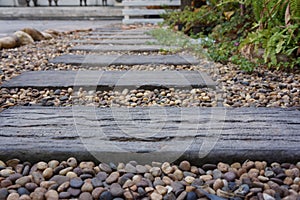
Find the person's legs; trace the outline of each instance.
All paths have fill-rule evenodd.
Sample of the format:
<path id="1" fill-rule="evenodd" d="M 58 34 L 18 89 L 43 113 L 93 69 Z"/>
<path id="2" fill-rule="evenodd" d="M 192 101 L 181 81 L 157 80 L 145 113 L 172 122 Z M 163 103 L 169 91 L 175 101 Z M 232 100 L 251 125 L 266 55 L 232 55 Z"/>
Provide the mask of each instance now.
<path id="1" fill-rule="evenodd" d="M 31 6 L 30 5 L 30 0 L 26 0 L 27 7 Z"/>
<path id="2" fill-rule="evenodd" d="M 87 5 L 87 0 L 84 0 L 84 3 L 86 7 Z"/>
<path id="3" fill-rule="evenodd" d="M 39 0 L 33 0 L 34 6 L 38 6 L 37 1 Z"/>
<path id="4" fill-rule="evenodd" d="M 55 1 L 55 5 L 58 6 L 58 0 L 53 0 Z"/>
<path id="5" fill-rule="evenodd" d="M 80 0 L 80 6 L 82 6 L 82 0 Z"/>
<path id="6" fill-rule="evenodd" d="M 48 0 L 49 4 L 50 7 L 52 4 L 52 0 Z"/>

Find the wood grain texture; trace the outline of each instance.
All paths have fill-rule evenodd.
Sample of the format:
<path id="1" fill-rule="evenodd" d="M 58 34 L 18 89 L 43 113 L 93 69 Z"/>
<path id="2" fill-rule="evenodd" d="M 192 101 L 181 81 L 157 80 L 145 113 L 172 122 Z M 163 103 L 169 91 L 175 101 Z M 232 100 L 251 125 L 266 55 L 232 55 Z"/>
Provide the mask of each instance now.
<path id="1" fill-rule="evenodd" d="M 187 159 L 194 163 L 215 162 L 222 160 L 227 162 L 240 161 L 250 159 L 283 162 L 299 161 L 300 157 L 300 110 L 258 108 L 239 108 L 235 109 L 215 108 L 187 108 L 165 107 L 131 108 L 113 108 L 76 107 L 70 108 L 34 107 L 16 107 L 0 113 L 0 160 L 15 157 L 32 160 L 47 159 L 64 159 L 71 155 L 83 159 L 93 159 L 99 155 L 109 156 L 113 159 L 128 158 L 132 159 L 145 157 L 145 162 L 153 156 L 164 159 L 175 157 L 182 159 Z M 207 153 L 205 157 L 200 157 Z"/>
<path id="2" fill-rule="evenodd" d="M 195 57 L 191 56 L 169 55 L 63 55 L 55 58 L 49 61 L 51 63 L 62 63 L 74 65 L 89 66 L 98 66 L 121 65 L 130 65 L 128 66 L 137 65 L 152 65 L 150 64 L 157 65 L 161 64 L 170 65 L 195 65 L 199 63 Z"/>
<path id="3" fill-rule="evenodd" d="M 162 50 L 167 51 L 174 51 L 179 49 L 179 47 L 166 46 L 156 45 L 80 45 L 72 48 L 71 51 L 78 51 L 97 52 L 105 52 L 116 51 L 121 52 L 119 51 L 128 52 L 158 52 Z"/>
<path id="4" fill-rule="evenodd" d="M 90 88 L 88 90 L 122 90 L 126 88 L 131 89 L 135 89 L 142 88 L 146 89 L 165 88 L 170 88 L 187 89 L 208 87 L 215 88 L 215 83 L 206 73 L 194 71 L 98 71 L 89 70 L 85 71 L 40 71 L 26 72 L 2 84 L 2 87 L 10 88 L 14 88 L 18 87 L 23 88 L 57 88 L 80 87 Z"/>

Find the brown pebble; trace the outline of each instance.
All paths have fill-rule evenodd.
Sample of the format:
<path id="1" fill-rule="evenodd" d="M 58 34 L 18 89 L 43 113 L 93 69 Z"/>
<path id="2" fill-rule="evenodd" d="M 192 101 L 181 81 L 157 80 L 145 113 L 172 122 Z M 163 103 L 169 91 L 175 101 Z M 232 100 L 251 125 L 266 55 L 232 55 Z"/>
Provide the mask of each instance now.
<path id="1" fill-rule="evenodd" d="M 44 200 L 42 199 L 34 199 L 30 197 L 31 196 L 24 194 L 26 195 L 19 196 L 21 197 L 17 200 Z"/>
<path id="2" fill-rule="evenodd" d="M 9 168 L 10 167 L 15 168 L 20 162 L 20 160 L 18 159 L 11 159 L 7 161 L 6 164 Z"/>
<path id="3" fill-rule="evenodd" d="M 23 177 L 22 177 L 18 179 L 17 179 L 15 183 L 21 185 L 21 186 L 25 186 L 25 184 L 31 182 L 31 176 L 25 176 Z"/>
<path id="4" fill-rule="evenodd" d="M 252 161 L 248 161 L 244 163 L 243 162 L 242 168 L 243 168 L 247 170 L 249 170 L 255 166 L 255 163 Z"/>
<path id="5" fill-rule="evenodd" d="M 42 171 L 46 169 L 48 166 L 49 165 L 45 162 L 41 162 L 43 161 L 37 163 L 37 169 Z"/>
<path id="6" fill-rule="evenodd" d="M 72 157 L 70 157 L 67 161 L 67 163 L 69 167 L 73 167 L 73 168 L 77 167 L 77 162 L 76 158 Z"/>
<path id="7" fill-rule="evenodd" d="M 167 188 L 163 186 L 159 185 L 155 186 L 156 191 L 160 194 L 163 195 L 165 195 L 167 192 Z"/>
<path id="8" fill-rule="evenodd" d="M 213 184 L 213 188 L 216 192 L 219 188 L 220 189 L 224 186 L 224 182 L 219 178 L 220 179 L 216 179 Z"/>
<path id="9" fill-rule="evenodd" d="M 106 179 L 106 183 L 110 184 L 117 181 L 120 176 L 119 172 L 112 172 Z"/>
<path id="10" fill-rule="evenodd" d="M 182 180 L 184 176 L 182 171 L 178 169 L 176 170 L 175 170 L 173 174 L 176 178 L 175 180 L 181 181 Z M 170 178 L 172 178 L 171 176 Z"/>
<path id="11" fill-rule="evenodd" d="M 178 196 L 176 200 L 184 200 L 186 198 L 187 194 L 187 193 L 188 192 L 185 191 L 181 192 L 179 196 Z"/>
<path id="12" fill-rule="evenodd" d="M 93 187 L 92 183 L 88 182 L 86 182 L 82 185 L 81 190 L 83 192 L 92 192 L 93 191 Z"/>
<path id="13" fill-rule="evenodd" d="M 103 191 L 104 191 L 106 190 L 102 187 L 97 187 L 99 188 L 95 188 L 92 192 L 92 197 L 95 199 L 99 199 L 100 196 Z"/>
<path id="14" fill-rule="evenodd" d="M 52 185 L 57 184 L 55 181 L 43 181 L 40 183 L 40 187 L 45 188 L 47 189 L 51 187 Z"/>
<path id="15" fill-rule="evenodd" d="M 7 200 L 19 200 L 20 195 L 17 193 L 12 193 L 8 195 Z"/>
<path id="16" fill-rule="evenodd" d="M 225 163 L 219 162 L 221 163 L 218 163 L 217 167 L 220 171 L 224 173 L 228 171 L 229 167 L 229 165 Z"/>
<path id="17" fill-rule="evenodd" d="M 207 181 L 211 180 L 214 178 L 210 175 L 204 175 L 200 176 L 200 179 L 206 182 Z"/>
<path id="18" fill-rule="evenodd" d="M 95 166 L 94 162 L 81 162 L 79 165 L 80 168 L 82 169 L 86 168 L 93 169 Z"/>
<path id="19" fill-rule="evenodd" d="M 84 192 L 80 194 L 79 199 L 80 200 L 93 200 L 93 199 L 92 195 L 88 192 Z"/>
<path id="20" fill-rule="evenodd" d="M 156 192 L 152 192 L 154 193 L 151 193 L 150 198 L 152 200 L 162 200 L 163 198 L 163 197 L 160 193 Z"/>
<path id="21" fill-rule="evenodd" d="M 42 174 L 45 179 L 50 179 L 53 175 L 53 169 L 51 168 L 46 168 L 43 172 L 43 174 Z"/>
<path id="22" fill-rule="evenodd" d="M 56 160 L 52 160 L 48 162 L 48 166 L 53 169 L 55 169 L 59 164 L 60 163 Z"/>
<path id="23" fill-rule="evenodd" d="M 259 170 L 255 168 L 253 168 L 249 170 L 248 174 L 250 178 L 257 178 L 259 175 Z"/>
<path id="24" fill-rule="evenodd" d="M 124 194 L 123 194 L 126 200 L 134 200 L 140 195 L 138 193 L 134 192 L 125 191 Z M 158 200 L 157 198 L 156 200 Z"/>
<path id="25" fill-rule="evenodd" d="M 47 200 L 58 200 L 59 199 L 59 195 L 58 195 L 57 191 L 53 190 L 50 190 L 46 192 L 45 196 Z"/>
<path id="26" fill-rule="evenodd" d="M 63 183 L 58 187 L 57 191 L 60 192 L 66 191 L 69 187 L 70 186 L 70 182 L 68 181 Z"/>
<path id="27" fill-rule="evenodd" d="M 33 191 L 39 186 L 35 183 L 29 182 L 31 183 L 27 183 L 26 182 L 25 187 L 28 191 Z"/>
<path id="28" fill-rule="evenodd" d="M 161 167 L 162 171 L 166 174 L 169 174 L 173 172 L 173 168 L 171 167 L 170 163 L 166 162 L 164 162 Z"/>
<path id="29" fill-rule="evenodd" d="M 191 166 L 189 162 L 187 161 L 183 161 L 179 164 L 179 168 L 184 171 L 190 171 Z"/>
<path id="30" fill-rule="evenodd" d="M 12 181 L 8 179 L 6 179 L 1 181 L 0 180 L 1 184 L 1 188 L 5 188 L 11 186 L 12 185 Z"/>

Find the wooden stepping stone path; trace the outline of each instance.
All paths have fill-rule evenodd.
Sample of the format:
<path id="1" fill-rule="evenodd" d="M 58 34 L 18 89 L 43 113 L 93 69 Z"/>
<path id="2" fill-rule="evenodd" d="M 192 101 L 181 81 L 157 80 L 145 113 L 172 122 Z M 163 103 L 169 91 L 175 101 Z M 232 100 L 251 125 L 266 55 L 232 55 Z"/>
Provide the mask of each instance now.
<path id="1" fill-rule="evenodd" d="M 153 89 L 158 88 L 172 88 L 181 89 L 202 88 L 206 87 L 215 88 L 215 84 L 207 74 L 194 71 L 34 71 L 32 72 L 26 72 L 3 84 L 3 87 L 10 88 L 57 88 L 80 87 L 95 87 L 100 90 L 117 88 L 121 90 L 128 88 L 132 88 L 136 89 L 141 88 Z"/>
<path id="2" fill-rule="evenodd" d="M 151 107 L 127 108 L 100 108 L 75 106 L 62 108 L 44 107 L 18 107 L 0 112 L 0 150 L 2 159 L 17 157 L 27 160 L 65 159 L 73 155 L 79 159 L 88 160 L 94 156 L 100 160 L 111 158 L 113 162 L 122 162 L 123 160 L 136 158 L 140 161 L 145 161 L 175 158 L 181 155 L 183 159 L 187 159 L 197 163 L 202 162 L 215 163 L 222 159 L 229 163 L 231 162 L 260 159 L 269 162 L 288 162 L 299 161 L 300 157 L 299 150 L 300 136 L 299 132 L 300 112 L 296 110 L 261 108 L 242 108 L 238 109 L 204 108 Z M 199 159 L 199 156 L 206 154 L 205 158 Z"/>
<path id="3" fill-rule="evenodd" d="M 107 52 L 114 51 L 123 52 L 121 51 L 128 52 L 158 52 L 162 50 L 165 51 L 174 51 L 178 50 L 178 47 L 165 46 L 157 45 L 80 45 L 72 48 L 71 51 L 78 51 L 97 52 Z"/>
<path id="4" fill-rule="evenodd" d="M 50 60 L 51 63 L 63 63 L 72 65 L 91 66 L 98 66 L 100 67 L 114 65 L 151 65 L 149 64 L 157 65 L 161 64 L 168 65 L 195 65 L 199 63 L 193 56 L 189 56 L 171 55 L 119 55 L 121 56 L 113 55 L 73 55 L 63 55 Z"/>
<path id="5" fill-rule="evenodd" d="M 75 105 L 71 107 L 44 107 L 40 106 L 24 107 L 14 107 L 0 112 L 0 159 L 5 160 L 12 158 L 17 158 L 34 162 L 42 160 L 65 160 L 69 157 L 73 156 L 80 160 L 94 160 L 115 163 L 137 159 L 140 164 L 155 161 L 167 161 L 172 162 L 179 158 L 188 160 L 195 163 L 216 163 L 220 161 L 231 162 L 250 160 L 264 160 L 268 162 L 295 162 L 300 160 L 300 111 L 291 109 L 259 108 L 245 108 L 227 109 L 223 107 L 210 108 L 194 107 L 190 108 L 182 107 L 140 107 L 132 108 L 118 107 L 113 105 L 109 108 L 99 108 Z M 39 89 L 50 88 L 87 87 L 94 90 L 111 90 L 129 88 L 155 89 L 172 87 L 181 89 L 202 88 L 202 87 L 216 89 L 215 83 L 204 73 L 193 71 L 100 71 L 102 66 L 115 65 L 195 65 L 200 62 L 191 56 L 169 55 L 124 55 L 120 56 L 112 55 L 61 55 L 49 61 L 55 64 L 63 63 L 83 68 L 87 66 L 99 66 L 99 71 L 82 70 L 78 71 L 40 71 L 26 72 L 2 84 L 1 87 L 12 88 L 26 88 L 30 87 Z M 149 38 L 141 39 L 136 39 L 145 33 L 145 30 L 124 31 L 99 29 L 95 34 L 99 40 L 80 40 L 76 42 L 81 43 L 103 44 L 98 46 L 85 45 L 72 48 L 76 50 L 97 51 L 102 48 L 107 51 L 158 51 L 162 46 L 150 45 L 145 45 L 153 40 Z M 105 37 L 112 37 L 107 40 L 100 40 Z"/>

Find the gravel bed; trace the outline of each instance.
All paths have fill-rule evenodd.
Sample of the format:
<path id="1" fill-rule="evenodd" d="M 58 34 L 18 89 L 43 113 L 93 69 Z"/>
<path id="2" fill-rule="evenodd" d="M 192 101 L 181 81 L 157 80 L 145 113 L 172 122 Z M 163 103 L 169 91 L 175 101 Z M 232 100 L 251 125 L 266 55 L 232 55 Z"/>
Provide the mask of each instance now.
<path id="1" fill-rule="evenodd" d="M 150 200 L 173 200 L 177 199 L 196 200 L 222 200 L 226 199 L 233 200 L 274 200 L 278 199 L 287 200 L 298 200 L 300 197 L 299 186 L 300 188 L 300 162 L 295 164 L 287 163 L 267 163 L 263 161 L 247 161 L 243 163 L 235 163 L 229 164 L 221 162 L 214 164 L 206 164 L 199 166 L 193 165 L 186 161 L 182 161 L 177 165 L 166 162 L 162 163 L 154 162 L 145 165 L 141 165 L 135 161 L 131 161 L 127 163 L 97 163 L 90 161 L 79 162 L 73 156 L 66 161 L 62 161 L 52 160 L 48 162 L 41 161 L 37 163 L 23 162 L 17 159 L 12 159 L 5 162 L 0 161 L 0 199 L 14 200 L 47 199 L 55 200 L 58 199 L 71 199 L 88 200 L 92 199 L 109 200 L 137 199 Z"/>
<path id="2" fill-rule="evenodd" d="M 145 106 L 171 106 L 190 107 L 194 106 L 209 107 L 217 106 L 217 101 L 216 92 L 211 89 L 202 89 L 180 90 L 172 88 L 168 89 L 156 89 L 152 91 L 143 89 L 133 90 L 124 89 L 123 91 L 87 91 L 82 88 L 77 88 L 75 92 L 73 88 L 59 89 L 54 90 L 50 89 L 39 90 L 30 88 L 25 89 L 21 88 L 9 89 L 3 88 L 0 90 L 3 102 L 0 101 L 1 108 L 7 108 L 11 106 L 18 105 L 33 106 L 31 105 L 50 106 L 62 106 L 83 105 L 101 107 L 108 107 L 113 106 L 117 107 L 124 106 L 128 107 Z"/>
<path id="3" fill-rule="evenodd" d="M 140 101 L 136 104 L 129 101 L 124 102 L 120 96 L 111 91 L 107 91 L 111 99 L 106 99 L 100 95 L 89 95 L 90 90 L 82 93 L 85 95 L 82 100 L 74 100 L 71 95 L 67 98 L 64 92 L 57 95 L 51 95 L 55 92 L 47 89 L 33 92 L 40 95 L 30 94 L 32 89 L 24 88 L 20 88 L 9 91 L 5 88 L 1 88 L 0 93 L 0 109 L 7 108 L 15 105 L 38 104 L 44 102 L 43 98 L 49 98 L 53 100 L 47 105 L 62 106 L 68 106 L 75 103 L 87 105 L 106 106 L 113 105 L 111 98 L 118 102 L 123 101 L 117 104 L 123 106 L 143 106 L 156 105 L 173 106 L 173 101 L 182 102 L 174 104 L 178 106 L 204 106 L 249 107 L 295 107 L 300 108 L 300 71 L 295 69 L 293 72 L 270 71 L 265 69 L 260 69 L 251 74 L 241 71 L 237 66 L 212 63 L 202 58 L 200 65 L 194 66 L 155 65 L 115 66 L 109 66 L 101 68 L 101 70 L 196 70 L 208 72 L 211 76 L 218 84 L 217 91 L 201 91 L 198 95 L 194 95 L 191 91 L 173 91 L 174 95 L 177 96 L 175 100 L 165 100 L 161 103 L 163 98 L 155 93 L 154 97 L 155 101 L 151 103 L 147 101 Z M 86 67 L 83 69 L 78 66 L 74 66 L 63 64 L 53 64 L 48 62 L 51 58 L 65 54 L 82 54 L 86 55 L 95 53 L 87 53 L 82 51 L 72 52 L 69 50 L 77 44 L 69 42 L 89 34 L 89 32 L 68 32 L 54 39 L 37 42 L 33 45 L 28 45 L 13 49 L 2 50 L 0 54 L 1 59 L 0 66 L 0 86 L 3 81 L 7 81 L 25 71 L 54 70 L 100 70 L 95 67 Z M 211 102 L 203 102 L 200 97 L 201 93 L 209 93 L 208 97 L 211 98 Z M 141 54 L 146 55 L 150 53 L 127 53 L 124 54 L 136 55 Z M 120 53 L 112 52 L 106 52 L 105 54 L 121 55 Z M 164 54 L 170 52 L 158 52 L 150 54 Z M 187 54 L 188 52 L 182 50 L 181 54 Z M 120 97 L 120 101 L 115 100 Z M 98 98 L 102 104 L 98 103 Z M 221 102 L 219 105 L 215 102 Z M 62 90 L 67 88 L 59 88 Z M 185 95 L 179 96 L 181 94 Z"/>

